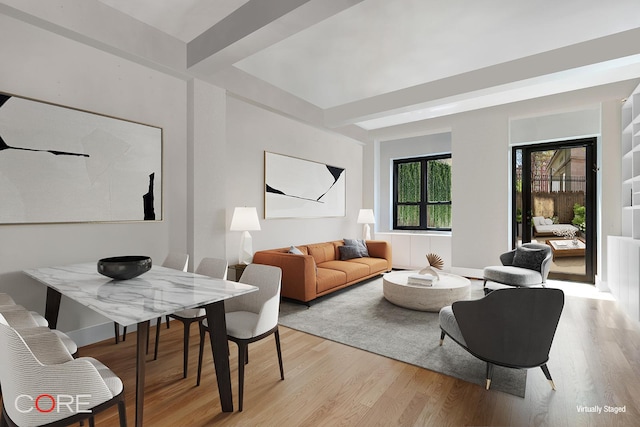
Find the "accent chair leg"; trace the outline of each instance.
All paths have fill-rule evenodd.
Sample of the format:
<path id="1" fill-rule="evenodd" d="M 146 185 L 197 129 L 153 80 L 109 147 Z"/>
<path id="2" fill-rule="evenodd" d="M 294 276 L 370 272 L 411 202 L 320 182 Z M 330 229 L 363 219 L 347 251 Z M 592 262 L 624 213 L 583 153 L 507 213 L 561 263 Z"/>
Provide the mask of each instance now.
<path id="1" fill-rule="evenodd" d="M 541 368 L 545 376 L 549 382 L 551 386 L 551 387 L 555 392 L 556 388 L 555 385 L 553 381 L 547 366 L 546 364 L 545 364 L 541 366 Z"/>
<path id="2" fill-rule="evenodd" d="M 493 364 L 489 363 L 487 363 L 486 376 L 486 390 L 489 390 L 491 382 L 493 371 Z"/>
<path id="3" fill-rule="evenodd" d="M 443 344 L 444 339 L 446 335 L 444 331 L 442 329 L 441 331 L 440 342 L 440 346 L 444 345 Z"/>
<path id="4" fill-rule="evenodd" d="M 166 315 L 166 320 L 165 318 L 166 324 L 166 328 L 169 329 L 170 327 L 170 319 L 169 315 Z"/>
<path id="5" fill-rule="evenodd" d="M 123 329 L 122 341 L 124 342 L 126 340 L 127 328 L 128 327 L 124 326 Z"/>

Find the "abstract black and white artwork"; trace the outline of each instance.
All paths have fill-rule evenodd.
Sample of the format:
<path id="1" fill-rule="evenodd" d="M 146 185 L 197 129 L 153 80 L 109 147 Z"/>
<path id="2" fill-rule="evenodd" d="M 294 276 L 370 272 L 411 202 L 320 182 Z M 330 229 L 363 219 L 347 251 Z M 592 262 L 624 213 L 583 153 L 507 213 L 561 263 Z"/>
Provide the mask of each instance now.
<path id="1" fill-rule="evenodd" d="M 343 168 L 273 153 L 265 152 L 265 218 L 300 218 L 323 217 L 337 217 L 346 215 L 346 170 Z"/>
<path id="2" fill-rule="evenodd" d="M 0 224 L 95 222 L 162 220 L 162 128 L 141 124 L 11 95 L 0 93 Z"/>

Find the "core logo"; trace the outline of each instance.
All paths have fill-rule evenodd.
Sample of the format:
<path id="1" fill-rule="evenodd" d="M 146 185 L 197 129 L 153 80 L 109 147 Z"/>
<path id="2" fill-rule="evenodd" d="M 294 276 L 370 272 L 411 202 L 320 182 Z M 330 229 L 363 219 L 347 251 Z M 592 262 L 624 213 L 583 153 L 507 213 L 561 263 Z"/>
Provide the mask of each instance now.
<path id="1" fill-rule="evenodd" d="M 90 413 L 91 409 L 84 409 L 89 407 L 90 403 L 88 400 L 92 396 L 89 394 L 70 395 L 62 394 L 55 395 L 47 394 L 41 394 L 34 397 L 26 394 L 21 394 L 15 398 L 15 408 L 22 413 L 29 413 L 35 411 L 42 413 L 50 413 L 55 411 L 57 413 L 63 412 L 82 413 Z"/>

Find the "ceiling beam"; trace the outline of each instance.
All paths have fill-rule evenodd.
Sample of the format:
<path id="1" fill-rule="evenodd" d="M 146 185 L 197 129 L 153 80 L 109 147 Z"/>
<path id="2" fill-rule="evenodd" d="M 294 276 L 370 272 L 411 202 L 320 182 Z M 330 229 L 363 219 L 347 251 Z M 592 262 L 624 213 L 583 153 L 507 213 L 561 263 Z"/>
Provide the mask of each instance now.
<path id="1" fill-rule="evenodd" d="M 251 0 L 187 44 L 187 66 L 191 72 L 200 76 L 211 75 L 234 64 L 242 59 L 278 42 L 359 3 L 364 0 L 269 0 Z"/>
<path id="2" fill-rule="evenodd" d="M 488 90 L 494 88 L 577 68 L 640 54 L 640 28 L 619 33 L 495 65 L 384 94 L 325 109 L 325 124 L 329 127 L 337 127 L 409 111 L 427 104 L 433 105 L 439 100 L 464 97 L 464 94 Z"/>

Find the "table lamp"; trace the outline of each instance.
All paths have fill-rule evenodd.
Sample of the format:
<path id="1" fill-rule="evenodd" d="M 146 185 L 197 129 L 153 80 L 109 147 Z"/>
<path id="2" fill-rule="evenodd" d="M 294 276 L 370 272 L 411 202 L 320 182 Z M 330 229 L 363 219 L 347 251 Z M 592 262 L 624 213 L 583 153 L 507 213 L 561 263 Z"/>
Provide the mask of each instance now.
<path id="1" fill-rule="evenodd" d="M 358 224 L 364 224 L 363 229 L 363 240 L 371 240 L 371 233 L 369 224 L 375 224 L 375 220 L 374 213 L 372 209 L 360 209 L 357 221 Z"/>
<path id="2" fill-rule="evenodd" d="M 249 265 L 252 261 L 253 256 L 252 243 L 252 237 L 248 231 L 261 230 L 256 207 L 235 207 L 230 227 L 230 231 L 242 231 L 239 252 L 239 263 Z"/>

